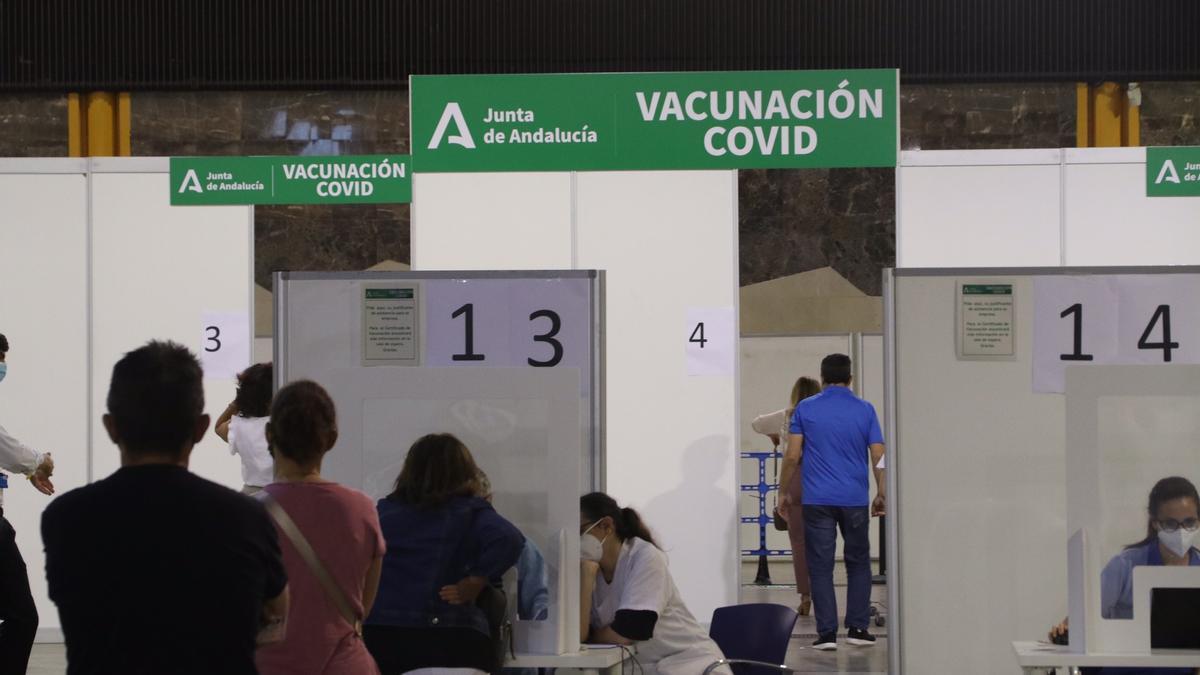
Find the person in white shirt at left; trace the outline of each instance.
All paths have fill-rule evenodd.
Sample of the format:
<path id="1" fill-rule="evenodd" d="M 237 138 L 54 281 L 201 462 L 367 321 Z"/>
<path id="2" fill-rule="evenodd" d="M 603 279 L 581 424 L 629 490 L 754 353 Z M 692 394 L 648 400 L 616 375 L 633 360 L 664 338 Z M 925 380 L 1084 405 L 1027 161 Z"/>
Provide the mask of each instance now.
<path id="1" fill-rule="evenodd" d="M 50 479 L 54 466 L 50 453 L 40 453 L 23 444 L 0 426 L 0 675 L 25 673 L 38 625 L 38 614 L 31 593 L 25 564 L 16 543 L 14 528 L 4 516 L 3 501 L 4 489 L 8 487 L 9 474 L 22 474 L 28 477 L 34 487 L 44 494 L 51 495 L 55 491 Z M 9 343 L 6 337 L 0 333 L 0 382 L 7 376 Z"/>

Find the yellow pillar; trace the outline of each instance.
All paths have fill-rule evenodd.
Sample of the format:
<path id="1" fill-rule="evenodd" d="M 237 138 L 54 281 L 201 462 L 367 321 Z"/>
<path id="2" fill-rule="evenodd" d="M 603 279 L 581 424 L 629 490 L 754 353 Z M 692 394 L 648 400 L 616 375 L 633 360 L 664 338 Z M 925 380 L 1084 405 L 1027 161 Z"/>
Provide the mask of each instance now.
<path id="1" fill-rule="evenodd" d="M 76 93 L 69 93 L 67 97 L 68 111 L 68 156 L 73 157 L 83 157 L 86 153 L 86 128 L 84 112 L 80 94 Z"/>
<path id="2" fill-rule="evenodd" d="M 1138 101 L 1130 101 L 1129 87 L 1113 82 L 1107 82 L 1094 85 L 1077 83 L 1077 147 L 1124 147 L 1140 145 Z"/>
<path id="3" fill-rule="evenodd" d="M 106 92 L 92 92 L 87 95 L 86 103 L 87 121 L 87 156 L 114 156 L 117 150 L 116 137 L 116 126 L 117 98 L 114 94 Z"/>
<path id="4" fill-rule="evenodd" d="M 118 96 L 117 136 L 116 140 L 117 144 L 117 155 L 125 157 L 131 156 L 131 96 L 129 92 L 122 92 Z"/>

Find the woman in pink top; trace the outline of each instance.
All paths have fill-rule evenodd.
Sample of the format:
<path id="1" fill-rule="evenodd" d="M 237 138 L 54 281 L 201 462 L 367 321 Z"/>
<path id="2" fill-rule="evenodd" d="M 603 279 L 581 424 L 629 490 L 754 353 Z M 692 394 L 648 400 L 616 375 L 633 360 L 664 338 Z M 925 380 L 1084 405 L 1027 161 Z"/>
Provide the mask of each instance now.
<path id="1" fill-rule="evenodd" d="M 343 616 L 282 529 L 279 537 L 291 592 L 291 602 L 285 640 L 262 648 L 257 652 L 256 663 L 261 675 L 376 675 L 379 671 L 360 636 L 361 619 L 369 613 L 375 598 L 385 546 L 375 505 L 362 493 L 323 479 L 319 473 L 323 456 L 336 443 L 337 433 L 335 407 L 325 390 L 313 381 L 299 381 L 280 389 L 273 402 L 267 436 L 275 462 L 275 482 L 264 489 L 289 515 L 358 616 L 358 628 Z"/>

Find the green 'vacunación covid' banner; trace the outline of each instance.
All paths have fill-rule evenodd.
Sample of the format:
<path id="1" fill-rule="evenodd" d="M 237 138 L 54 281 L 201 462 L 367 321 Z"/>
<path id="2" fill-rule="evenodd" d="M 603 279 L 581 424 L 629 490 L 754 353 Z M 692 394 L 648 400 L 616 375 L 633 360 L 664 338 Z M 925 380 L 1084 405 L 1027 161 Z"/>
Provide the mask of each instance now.
<path id="1" fill-rule="evenodd" d="M 406 203 L 411 201 L 412 182 L 408 155 L 373 155 L 367 156 L 278 157 L 265 156 L 249 157 L 174 157 L 170 159 L 171 205 L 327 204 Z"/>
<path id="2" fill-rule="evenodd" d="M 448 172 L 878 167 L 895 167 L 898 153 L 898 70 L 702 72 L 603 74 L 448 76 L 413 76 L 410 81 L 413 166 L 417 172 Z"/>

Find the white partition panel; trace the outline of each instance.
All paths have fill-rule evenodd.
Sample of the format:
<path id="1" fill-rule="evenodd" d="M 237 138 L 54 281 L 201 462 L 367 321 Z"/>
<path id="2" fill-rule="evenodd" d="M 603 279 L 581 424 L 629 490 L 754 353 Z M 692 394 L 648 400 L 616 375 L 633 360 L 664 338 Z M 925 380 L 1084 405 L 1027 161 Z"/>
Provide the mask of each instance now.
<path id="1" fill-rule="evenodd" d="M 538 269 L 568 269 L 572 267 L 572 226 L 571 175 L 566 173 L 430 174 L 414 174 L 411 259 L 413 269 L 438 270 Z"/>
<path id="2" fill-rule="evenodd" d="M 849 354 L 851 350 L 849 334 L 818 336 L 743 336 L 740 342 L 740 392 L 741 400 L 739 422 L 741 451 L 771 451 L 771 442 L 767 437 L 755 432 L 751 425 L 755 417 L 787 407 L 792 386 L 798 377 L 807 376 L 820 381 L 820 362 L 826 355 L 836 352 Z M 739 516 L 752 517 L 758 515 L 758 493 L 746 492 L 739 496 Z M 742 523 L 739 527 L 742 550 L 756 548 L 759 530 L 755 524 Z M 767 544 L 770 549 L 785 550 L 791 547 L 787 532 L 780 532 L 769 526 L 767 530 Z M 740 474 L 743 484 L 756 483 L 758 461 L 750 459 L 740 459 Z M 775 461 L 767 463 L 768 481 L 774 480 L 777 469 Z M 774 503 L 774 495 L 768 498 L 768 510 Z"/>
<path id="3" fill-rule="evenodd" d="M 1200 198 L 1150 198 L 1146 196 L 1145 148 L 1071 148 L 1023 150 L 911 151 L 901 153 L 897 184 L 897 267 L 1074 266 L 1183 265 L 1200 261 Z"/>
<path id="4" fill-rule="evenodd" d="M 737 599 L 736 481 L 737 411 L 735 375 L 688 377 L 685 360 L 687 309 L 737 306 L 737 188 L 735 171 L 487 175 L 417 175 L 414 185 L 414 270 L 459 269 L 585 268 L 606 270 L 606 371 L 607 489 L 619 500 L 645 510 L 649 523 L 670 553 L 671 568 L 686 602 L 701 622 L 709 622 L 713 609 Z"/>
<path id="5" fill-rule="evenodd" d="M 125 353 L 152 339 L 172 339 L 200 354 L 205 345 L 202 315 L 206 312 L 242 313 L 252 317 L 252 208 L 241 206 L 219 207 L 172 207 L 169 203 L 168 160 L 115 158 L 94 161 L 92 181 L 93 311 L 93 479 L 103 478 L 119 467 L 119 452 L 108 440 L 101 421 L 113 365 Z M 234 488 L 241 487 L 240 462 L 229 453 L 228 446 L 210 431 L 192 453 L 191 468 L 195 473 Z M 206 410 L 215 419 L 235 395 L 234 379 L 205 379 Z M 246 320 L 245 344 L 252 344 L 252 321 Z"/>
<path id="6" fill-rule="evenodd" d="M 903 673 L 1019 673 L 1010 641 L 1040 639 L 1067 611 L 1065 408 L 1063 396 L 1033 393 L 1033 283 L 1029 276 L 1012 276 L 1016 300 L 1016 359 L 1011 361 L 960 361 L 955 358 L 955 282 L 973 279 L 967 269 L 960 274 L 897 270 L 895 281 L 895 379 L 897 436 L 889 466 L 896 480 L 889 507 L 900 541 L 898 567 L 889 574 L 901 604 L 891 611 L 900 631 L 899 649 Z"/>
<path id="7" fill-rule="evenodd" d="M 885 414 L 884 373 L 885 366 L 883 351 L 884 346 L 883 335 L 863 335 L 859 357 L 860 365 L 859 369 L 860 377 L 857 388 L 861 397 L 873 404 L 882 423 Z"/>
<path id="8" fill-rule="evenodd" d="M 1072 266 L 1185 265 L 1200 262 L 1200 198 L 1151 198 L 1146 196 L 1145 148 L 1088 149 L 1087 151 L 1065 149 L 1065 199 L 1066 264 Z"/>
<path id="9" fill-rule="evenodd" d="M 1060 150 L 946 151 L 903 151 L 897 179 L 897 267 L 1057 266 L 1061 264 L 1060 193 Z"/>
<path id="10" fill-rule="evenodd" d="M 736 375 L 689 377 L 685 361 L 687 308 L 736 307 L 738 286 L 737 229 L 737 173 L 731 171 L 693 172 L 614 172 L 577 174 L 578 263 L 583 267 L 606 269 L 607 487 L 617 500 L 641 508 L 669 556 L 675 580 L 694 615 L 707 624 L 714 609 L 737 602 L 738 566 L 736 520 L 737 382 Z"/>
<path id="11" fill-rule="evenodd" d="M 769 439 L 753 431 L 751 424 L 755 417 L 788 407 L 791 388 L 799 376 L 808 376 L 820 382 L 820 361 L 830 353 L 852 353 L 850 334 L 841 335 L 743 336 L 741 340 L 740 381 L 741 398 L 740 429 L 741 451 L 769 451 Z"/>
<path id="12" fill-rule="evenodd" d="M 860 349 L 855 348 L 856 336 L 848 335 L 743 336 L 740 343 L 740 410 L 739 421 L 741 452 L 765 452 L 771 449 L 770 439 L 754 431 L 751 425 L 756 416 L 776 411 L 788 405 L 791 388 L 799 376 L 808 376 L 820 382 L 820 361 L 830 353 L 856 354 L 859 361 L 855 369 L 861 373 L 854 385 L 859 394 L 875 406 L 882 423 L 884 411 L 882 337 L 878 335 L 863 335 Z M 739 516 L 753 517 L 758 515 L 758 493 L 746 492 L 739 496 Z M 739 535 L 742 550 L 756 548 L 758 540 L 758 525 L 742 522 Z M 769 549 L 788 550 L 791 546 L 788 534 L 767 527 L 767 545 Z M 740 459 L 740 474 L 743 484 L 754 484 L 759 466 L 756 459 Z M 880 552 L 877 526 L 870 528 L 871 557 L 877 558 Z M 776 479 L 777 464 L 772 461 L 767 464 L 768 481 Z M 838 537 L 835 556 L 841 558 L 843 541 Z M 768 510 L 775 503 L 773 493 L 768 499 Z M 782 580 L 790 583 L 790 575 Z M 773 582 L 782 582 L 773 576 Z"/>
<path id="13" fill-rule="evenodd" d="M 60 493 L 87 483 L 88 424 L 87 369 L 87 206 L 86 161 L 85 160 L 10 160 L 0 167 L 0 235 L 3 239 L 4 262 L 0 267 L 0 331 L 10 339 L 9 374 L 0 386 L 0 425 L 35 450 L 51 452 L 56 463 L 54 481 Z M 47 596 L 40 525 L 41 513 L 51 499 L 35 491 L 21 476 L 12 476 L 5 497 L 5 515 L 17 531 L 17 541 L 28 568 L 31 588 L 39 613 L 42 639 L 55 636 L 60 626 L 56 609 Z"/>

